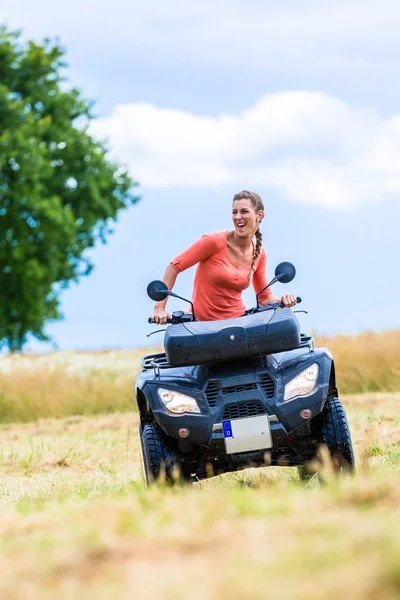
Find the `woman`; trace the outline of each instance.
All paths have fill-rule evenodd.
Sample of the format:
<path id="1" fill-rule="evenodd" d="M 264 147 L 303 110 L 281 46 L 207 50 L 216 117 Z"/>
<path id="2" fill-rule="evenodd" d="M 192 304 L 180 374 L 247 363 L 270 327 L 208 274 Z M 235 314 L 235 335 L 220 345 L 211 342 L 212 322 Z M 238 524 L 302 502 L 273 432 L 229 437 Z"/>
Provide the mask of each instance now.
<path id="1" fill-rule="evenodd" d="M 242 316 L 246 308 L 240 294 L 252 283 L 256 294 L 267 285 L 266 270 L 266 255 L 262 245 L 262 236 L 259 226 L 264 216 L 264 208 L 260 195 L 244 190 L 234 195 L 231 213 L 235 230 L 204 235 L 184 252 L 170 262 L 162 279 L 171 291 L 178 274 L 194 265 L 198 264 L 195 276 L 192 300 L 195 308 L 196 318 L 201 321 L 225 319 Z M 275 297 L 269 288 L 258 297 L 260 304 L 265 305 L 275 302 L 282 302 L 285 307 L 293 307 L 296 303 L 296 296 L 288 293 L 280 298 Z M 167 299 L 155 304 L 152 320 L 156 323 L 165 324 L 170 316 L 165 310 Z M 254 235 L 256 239 L 255 247 L 253 241 Z"/>

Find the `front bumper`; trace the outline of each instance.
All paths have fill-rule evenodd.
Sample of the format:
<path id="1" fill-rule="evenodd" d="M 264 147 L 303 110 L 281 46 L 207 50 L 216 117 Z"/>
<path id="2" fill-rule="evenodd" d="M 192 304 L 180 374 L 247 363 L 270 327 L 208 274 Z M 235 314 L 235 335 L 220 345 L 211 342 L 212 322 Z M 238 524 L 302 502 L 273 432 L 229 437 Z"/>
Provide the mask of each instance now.
<path id="1" fill-rule="evenodd" d="M 180 439 L 179 430 L 183 428 L 189 429 L 189 436 L 184 439 L 188 442 L 208 448 L 217 455 L 225 452 L 225 444 L 222 429 L 222 421 L 265 414 L 269 417 L 273 447 L 275 449 L 287 447 L 294 431 L 306 423 L 310 419 L 304 419 L 301 414 L 302 409 L 308 409 L 313 417 L 320 413 L 327 397 L 330 369 L 329 361 L 319 361 L 320 375 L 317 388 L 311 396 L 299 397 L 287 402 L 282 402 L 285 384 L 292 379 L 295 374 L 293 370 L 285 377 L 272 375 L 265 371 L 233 377 L 208 380 L 202 389 L 186 386 L 177 386 L 172 383 L 154 382 L 146 386 L 145 392 L 154 417 L 167 435 Z M 172 415 L 159 400 L 157 393 L 157 387 L 167 387 L 195 397 L 201 410 L 201 414 Z"/>

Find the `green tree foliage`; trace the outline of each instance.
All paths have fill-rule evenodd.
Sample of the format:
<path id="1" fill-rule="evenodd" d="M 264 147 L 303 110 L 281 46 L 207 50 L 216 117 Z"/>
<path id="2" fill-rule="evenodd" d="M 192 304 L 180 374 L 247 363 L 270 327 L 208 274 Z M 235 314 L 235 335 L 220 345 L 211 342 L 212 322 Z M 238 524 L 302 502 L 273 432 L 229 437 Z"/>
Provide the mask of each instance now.
<path id="1" fill-rule="evenodd" d="M 22 43 L 19 34 L 0 26 L 0 344 L 13 351 L 21 349 L 30 334 L 40 340 L 48 339 L 43 328 L 47 321 L 60 318 L 59 301 L 61 290 L 91 271 L 92 266 L 86 252 L 99 239 L 104 242 L 119 211 L 138 200 L 133 183 L 124 169 L 108 160 L 106 147 L 92 138 L 87 130 L 93 117 L 91 104 L 75 89 L 67 89 L 62 76 L 64 50 L 56 43 L 46 39 L 41 45 L 33 42 Z"/>

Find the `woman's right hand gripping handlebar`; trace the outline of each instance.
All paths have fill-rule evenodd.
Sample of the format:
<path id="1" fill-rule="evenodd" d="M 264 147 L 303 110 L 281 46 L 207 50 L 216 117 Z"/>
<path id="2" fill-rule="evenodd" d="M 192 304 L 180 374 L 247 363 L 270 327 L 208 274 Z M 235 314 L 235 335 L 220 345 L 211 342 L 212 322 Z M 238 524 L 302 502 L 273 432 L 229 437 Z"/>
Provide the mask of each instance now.
<path id="1" fill-rule="evenodd" d="M 168 322 L 166 320 L 171 318 L 171 316 L 165 309 L 167 301 L 167 297 L 166 299 L 155 303 L 153 314 L 151 318 L 152 322 L 157 324 L 164 325 Z M 167 267 L 163 278 L 163 282 L 168 286 L 169 290 L 172 290 L 176 280 L 178 274 L 175 268 L 171 262 Z"/>
<path id="2" fill-rule="evenodd" d="M 153 323 L 157 323 L 158 324 L 163 325 L 167 323 L 167 319 L 171 318 L 171 315 L 166 311 L 164 306 L 157 306 L 158 303 L 156 303 L 151 319 Z"/>

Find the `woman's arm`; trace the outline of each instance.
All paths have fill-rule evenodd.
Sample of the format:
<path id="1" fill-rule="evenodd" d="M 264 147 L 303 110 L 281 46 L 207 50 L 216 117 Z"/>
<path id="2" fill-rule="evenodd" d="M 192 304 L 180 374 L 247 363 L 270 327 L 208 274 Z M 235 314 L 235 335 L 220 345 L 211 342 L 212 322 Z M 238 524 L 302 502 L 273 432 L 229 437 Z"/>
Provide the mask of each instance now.
<path id="1" fill-rule="evenodd" d="M 219 234 L 205 234 L 182 253 L 172 260 L 168 266 L 163 277 L 163 281 L 171 291 L 175 283 L 178 274 L 194 265 L 211 257 L 218 249 L 221 240 Z M 166 299 L 156 303 L 154 309 L 152 317 L 153 322 L 160 324 L 166 324 L 167 320 L 170 316 L 165 309 L 168 297 Z"/>
<path id="2" fill-rule="evenodd" d="M 260 301 L 259 303 L 264 306 L 276 302 L 281 303 L 286 307 L 292 307 L 296 305 L 297 301 L 296 296 L 292 294 L 286 294 L 279 298 L 275 296 L 271 293 L 266 299 Z"/>
<path id="3" fill-rule="evenodd" d="M 252 281 L 254 290 L 256 295 L 268 284 L 266 273 L 266 255 L 264 249 L 262 249 L 258 262 L 256 269 L 253 274 L 253 278 Z M 267 289 L 260 295 L 259 299 L 259 303 L 264 306 L 271 303 L 281 301 L 273 295 L 271 290 Z"/>
<path id="4" fill-rule="evenodd" d="M 164 300 L 156 302 L 154 308 L 153 312 L 152 319 L 154 323 L 162 324 L 166 324 L 167 320 L 171 316 L 165 309 L 168 299 L 168 295 L 167 298 Z M 167 268 L 164 275 L 162 280 L 167 286 L 169 290 L 172 290 L 177 278 L 178 273 L 172 263 L 170 263 Z"/>
<path id="5" fill-rule="evenodd" d="M 253 286 L 256 294 L 264 288 L 268 283 L 266 275 L 266 256 L 265 251 L 262 251 L 257 268 L 253 276 Z M 279 297 L 274 296 L 271 290 L 267 289 L 261 295 L 259 299 L 259 303 L 264 306 L 275 302 L 282 303 L 286 307 L 291 307 L 296 305 L 296 296 L 292 294 L 286 294 L 279 298 Z"/>

